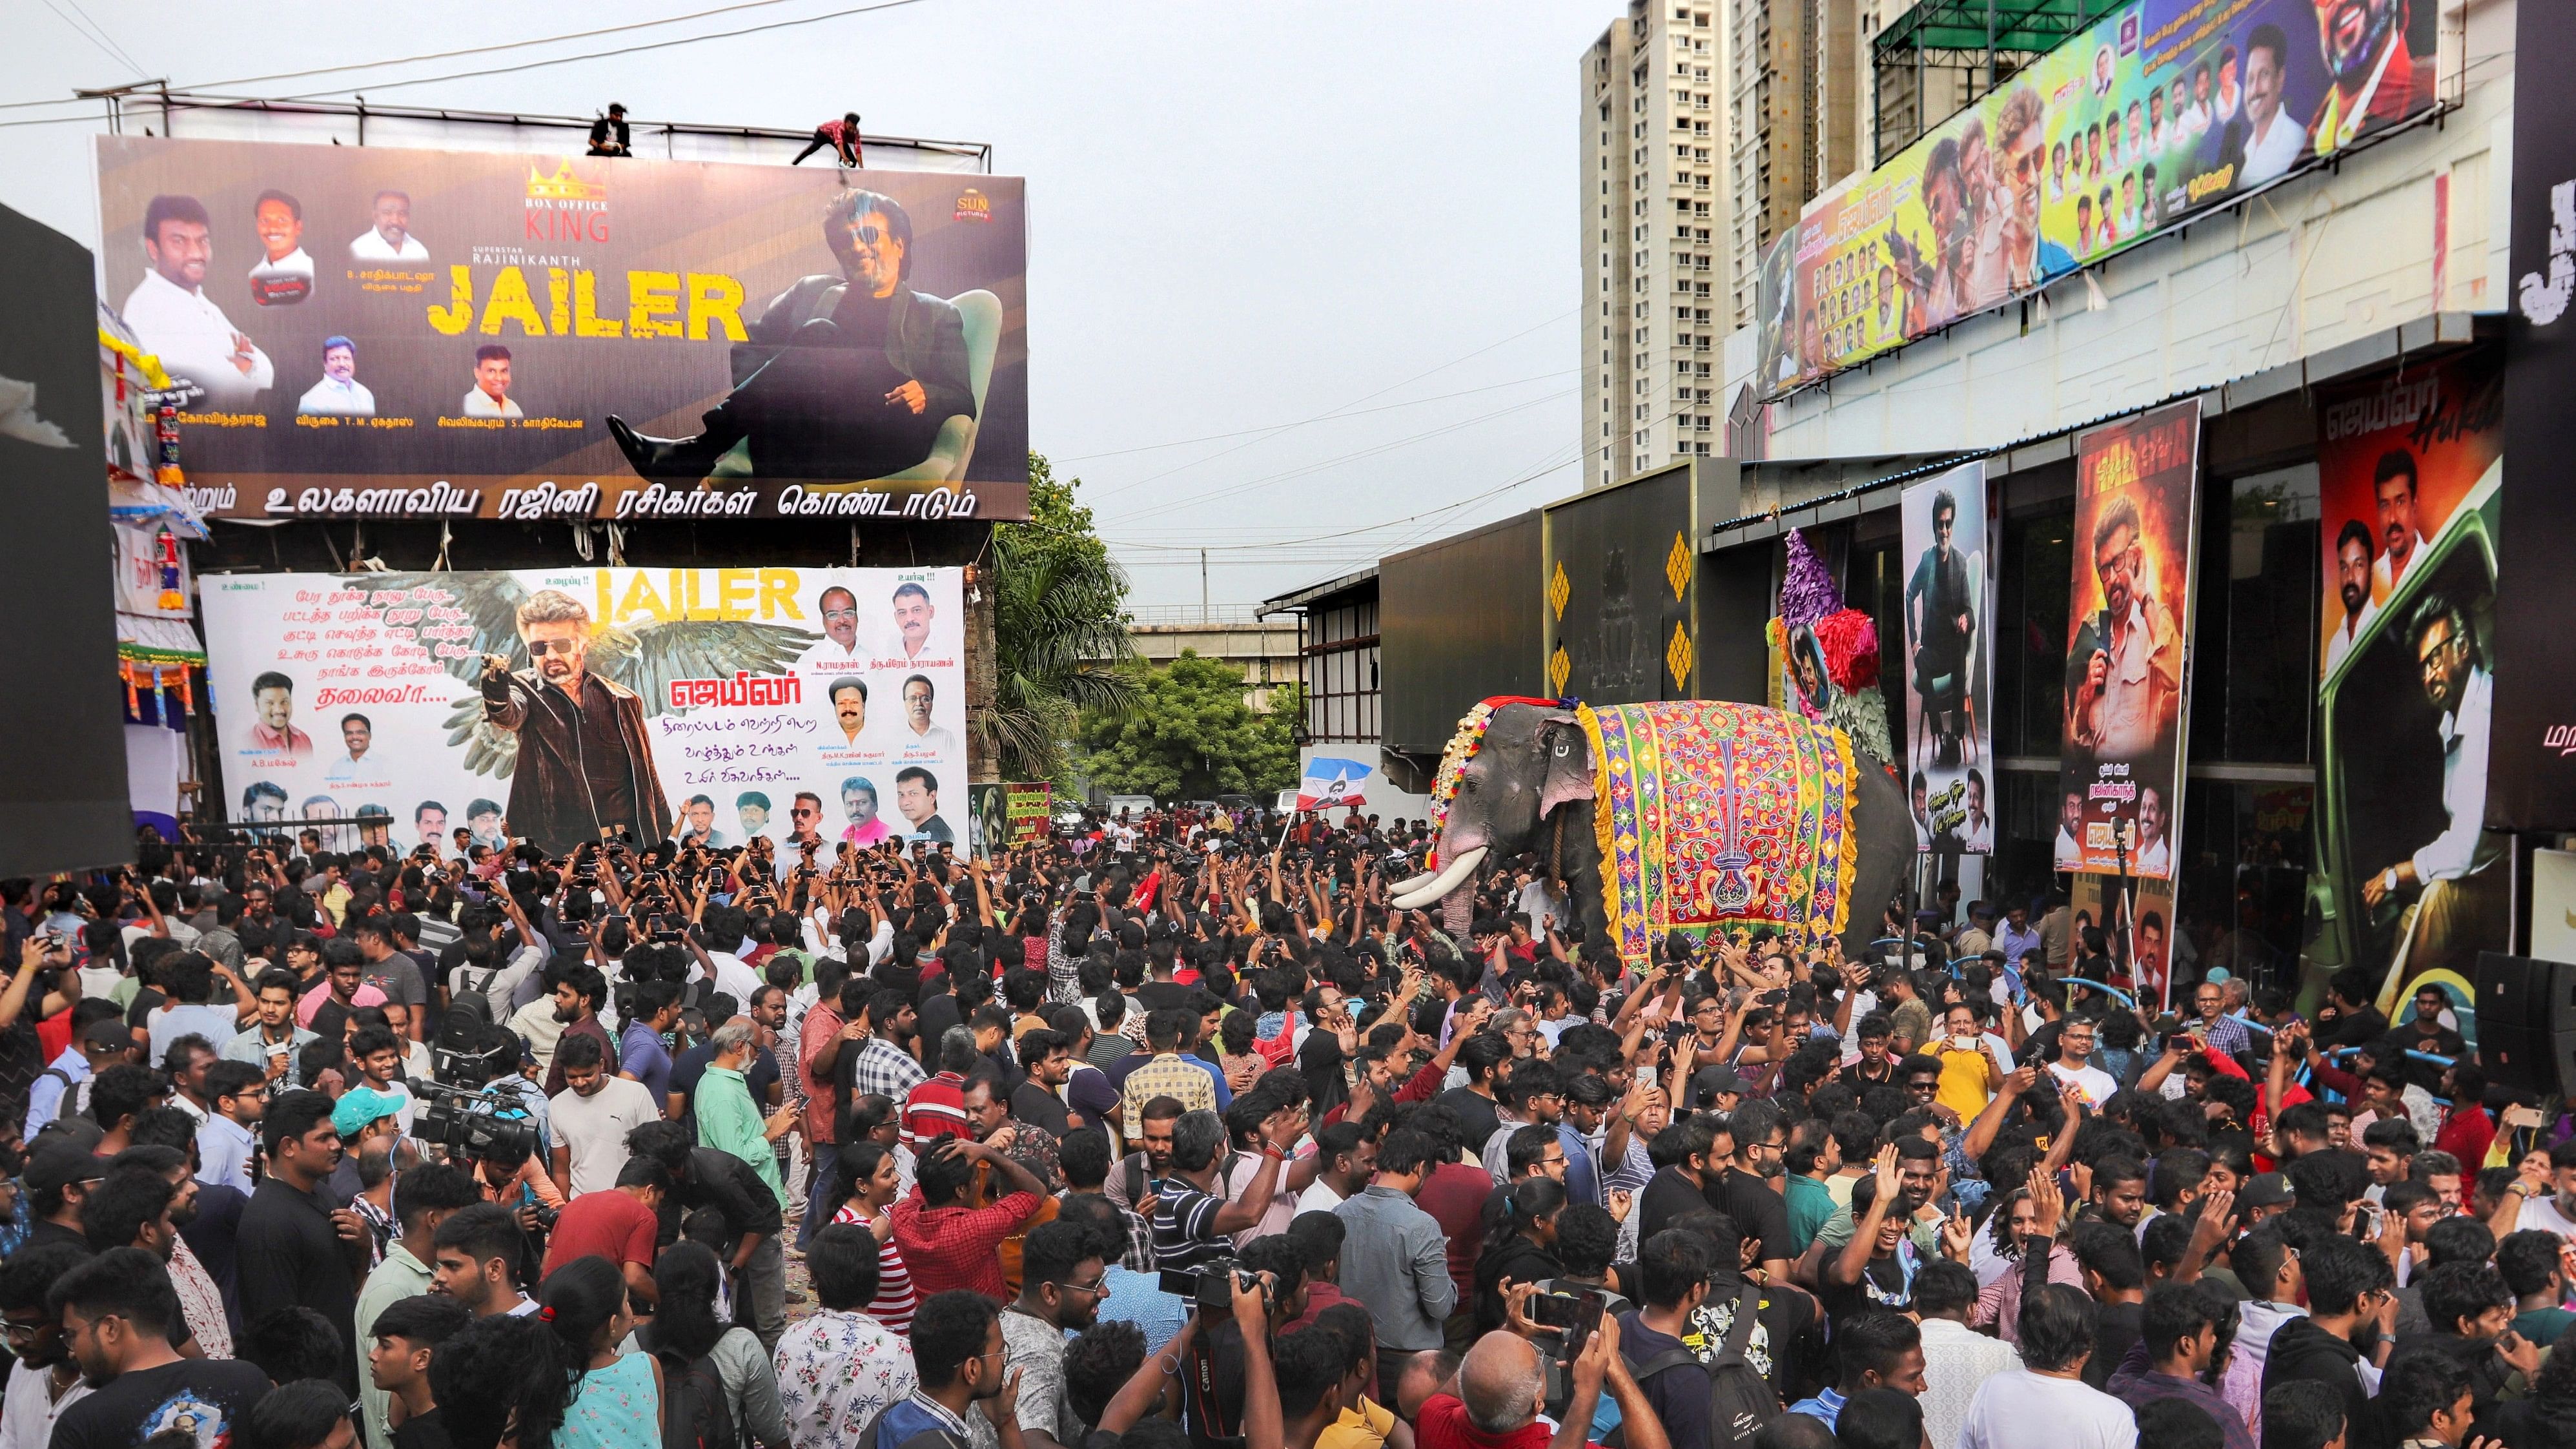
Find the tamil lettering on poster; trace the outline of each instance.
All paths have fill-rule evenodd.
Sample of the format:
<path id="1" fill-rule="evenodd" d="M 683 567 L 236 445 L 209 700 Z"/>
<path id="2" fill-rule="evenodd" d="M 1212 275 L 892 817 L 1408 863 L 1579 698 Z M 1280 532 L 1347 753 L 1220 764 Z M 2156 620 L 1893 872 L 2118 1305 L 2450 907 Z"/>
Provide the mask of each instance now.
<path id="1" fill-rule="evenodd" d="M 1025 234 L 1021 183 L 1014 178 L 407 149 L 100 136 L 97 140 L 107 299 L 174 377 L 191 480 L 232 517 L 1026 518 Z"/>
<path id="2" fill-rule="evenodd" d="M 204 581 L 203 598 L 225 809 L 234 821 L 292 829 L 297 819 L 359 821 L 327 828 L 325 844 L 501 848 L 520 837 L 556 854 L 608 832 L 645 845 L 666 839 L 723 850 L 767 837 L 783 871 L 812 860 L 827 870 L 843 852 L 901 840 L 968 851 L 961 570 L 749 568 L 229 575 Z"/>

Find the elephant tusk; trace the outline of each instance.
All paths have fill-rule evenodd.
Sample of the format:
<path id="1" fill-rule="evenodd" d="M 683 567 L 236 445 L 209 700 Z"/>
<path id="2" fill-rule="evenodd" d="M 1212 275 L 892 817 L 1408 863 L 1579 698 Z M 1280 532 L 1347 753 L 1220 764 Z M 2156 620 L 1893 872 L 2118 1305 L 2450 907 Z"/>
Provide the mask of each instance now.
<path id="1" fill-rule="evenodd" d="M 1479 846 L 1452 860 L 1431 881 L 1390 899 L 1395 909 L 1408 910 L 1419 909 L 1447 897 L 1459 884 L 1470 878 L 1489 852 L 1489 847 Z"/>
<path id="2" fill-rule="evenodd" d="M 1427 871 L 1417 876 L 1393 885 L 1389 888 L 1391 896 L 1402 896 L 1427 886 L 1438 878 L 1439 873 L 1435 871 Z"/>

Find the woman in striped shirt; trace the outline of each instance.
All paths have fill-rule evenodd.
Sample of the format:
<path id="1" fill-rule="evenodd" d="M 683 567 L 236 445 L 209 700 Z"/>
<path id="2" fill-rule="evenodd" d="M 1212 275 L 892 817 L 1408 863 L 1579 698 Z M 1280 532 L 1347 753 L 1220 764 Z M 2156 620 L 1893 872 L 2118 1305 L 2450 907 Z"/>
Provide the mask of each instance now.
<path id="1" fill-rule="evenodd" d="M 873 1141 L 863 1141 L 848 1149 L 838 1161 L 838 1179 L 832 1187 L 838 1202 L 830 1222 L 865 1226 L 878 1244 L 879 1284 L 876 1296 L 864 1311 L 899 1337 L 908 1333 L 917 1300 L 915 1290 L 892 1239 L 893 1224 L 889 1209 L 902 1190 L 897 1161 L 890 1149 Z"/>

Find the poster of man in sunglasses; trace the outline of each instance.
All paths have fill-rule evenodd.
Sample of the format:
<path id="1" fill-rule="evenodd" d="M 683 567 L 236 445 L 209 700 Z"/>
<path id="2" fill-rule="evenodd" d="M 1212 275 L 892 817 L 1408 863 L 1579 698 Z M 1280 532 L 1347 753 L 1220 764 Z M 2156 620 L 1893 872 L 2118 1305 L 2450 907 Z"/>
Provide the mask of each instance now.
<path id="1" fill-rule="evenodd" d="M 907 211 L 889 196 L 855 189 L 838 195 L 826 209 L 821 233 L 839 271 L 805 276 L 772 300 L 733 351 L 733 391 L 702 417 L 702 431 L 688 437 L 649 438 L 611 414 L 606 425 L 639 477 L 692 482 L 712 475 L 840 481 L 953 476 L 971 448 L 978 409 L 964 314 L 956 303 L 911 289 L 913 230 Z"/>
<path id="2" fill-rule="evenodd" d="M 480 682 L 485 725 L 516 737 L 517 751 L 506 815 L 514 831 L 550 854 L 562 854 L 579 844 L 622 829 L 641 842 L 669 838 L 673 824 L 648 742 L 642 698 L 586 666 L 592 638 L 590 609 L 561 590 L 545 589 L 528 596 L 516 609 L 516 626 L 533 666 L 514 673 L 503 655 L 486 655 Z"/>

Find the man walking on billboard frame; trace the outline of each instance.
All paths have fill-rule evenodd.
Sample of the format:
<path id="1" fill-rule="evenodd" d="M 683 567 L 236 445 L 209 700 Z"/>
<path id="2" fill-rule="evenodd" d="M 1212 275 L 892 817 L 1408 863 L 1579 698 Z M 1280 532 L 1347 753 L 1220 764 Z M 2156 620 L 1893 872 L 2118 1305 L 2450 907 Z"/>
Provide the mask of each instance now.
<path id="1" fill-rule="evenodd" d="M 841 273 L 806 276 L 772 301 L 736 349 L 737 382 L 729 398 L 703 415 L 704 431 L 690 438 L 643 436 L 614 414 L 605 423 L 639 477 L 688 481 L 704 479 L 737 443 L 747 444 L 751 476 L 857 482 L 892 476 L 928 458 L 947 419 L 976 413 L 962 314 L 949 301 L 908 289 L 913 235 L 909 217 L 893 198 L 854 190 L 834 199 L 822 228 Z"/>
<path id="2" fill-rule="evenodd" d="M 534 667 L 514 673 L 505 657 L 487 654 L 481 681 L 486 724 L 517 736 L 518 750 L 506 816 L 514 830 L 549 854 L 561 854 L 622 827 L 641 840 L 670 839 L 674 824 L 651 760 L 640 696 L 585 667 L 592 619 L 584 604 L 560 591 L 547 588 L 519 605 L 515 620 Z"/>

